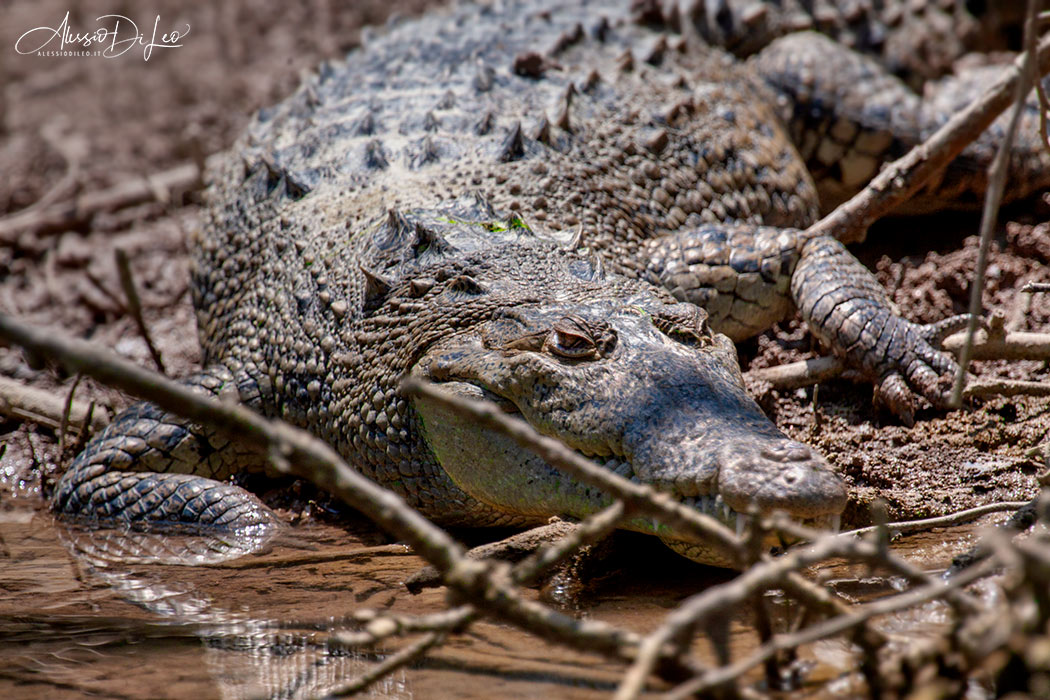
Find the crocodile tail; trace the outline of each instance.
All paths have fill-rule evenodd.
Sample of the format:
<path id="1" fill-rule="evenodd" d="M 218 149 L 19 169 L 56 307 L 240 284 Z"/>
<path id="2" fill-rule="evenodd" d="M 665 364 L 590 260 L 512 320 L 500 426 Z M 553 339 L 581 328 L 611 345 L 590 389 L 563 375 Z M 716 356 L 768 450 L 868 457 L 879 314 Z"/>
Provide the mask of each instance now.
<path id="1" fill-rule="evenodd" d="M 203 530 L 243 531 L 276 529 L 279 521 L 274 513 L 250 493 L 237 486 L 220 481 L 235 472 L 263 464 L 265 458 L 248 445 L 233 442 L 142 401 L 124 411 L 76 457 L 57 485 L 50 504 L 58 516 L 98 525 L 152 529 L 171 524 Z M 225 367 L 214 367 L 190 378 L 185 383 L 202 391 L 217 395 L 240 391 L 233 373 Z"/>

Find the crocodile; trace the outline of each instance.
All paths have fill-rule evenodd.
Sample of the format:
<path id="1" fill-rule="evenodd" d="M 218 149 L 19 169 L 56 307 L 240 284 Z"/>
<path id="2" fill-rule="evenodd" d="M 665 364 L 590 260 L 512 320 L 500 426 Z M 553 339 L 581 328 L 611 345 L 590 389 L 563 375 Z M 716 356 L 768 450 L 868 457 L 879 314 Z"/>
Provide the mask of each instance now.
<path id="1" fill-rule="evenodd" d="M 186 383 L 306 429 L 330 443 L 349 463 L 440 524 L 529 526 L 556 514 L 582 518 L 609 503 L 608 497 L 570 479 L 507 440 L 399 391 L 403 376 L 420 376 L 462 396 L 489 399 L 624 477 L 645 482 L 739 528 L 748 513 L 778 510 L 813 524 L 832 526 L 845 506 L 846 488 L 818 452 L 783 435 L 746 394 L 732 342 L 755 334 L 798 309 L 818 338 L 877 384 L 876 397 L 906 417 L 917 400 L 945 405 L 945 382 L 957 366 L 936 344 L 960 319 L 919 327 L 899 315 L 873 276 L 836 240 L 804 231 L 820 213 L 819 191 L 839 198 L 876 172 L 881 159 L 919 139 L 944 118 L 873 61 L 814 33 L 782 36 L 744 63 L 702 42 L 677 12 L 654 17 L 652 8 L 616 3 L 510 0 L 493 6 L 464 4 L 396 25 L 339 64 L 325 63 L 286 102 L 261 110 L 210 179 L 209 209 L 194 237 L 192 283 L 205 368 Z M 55 489 L 51 503 L 57 514 L 96 522 L 242 529 L 275 527 L 278 518 L 254 496 L 228 481 L 232 474 L 264 468 L 266 455 L 141 402 L 124 412 L 77 456 Z M 979 189 L 988 146 L 977 143 L 923 193 L 932 207 Z M 657 523 L 633 520 L 626 527 L 659 535 L 676 550 L 701 562 L 724 565 L 727 558 L 707 543 L 684 540 Z M 1014 157 L 1019 196 L 1047 184 L 1039 145 L 1021 142 Z"/>

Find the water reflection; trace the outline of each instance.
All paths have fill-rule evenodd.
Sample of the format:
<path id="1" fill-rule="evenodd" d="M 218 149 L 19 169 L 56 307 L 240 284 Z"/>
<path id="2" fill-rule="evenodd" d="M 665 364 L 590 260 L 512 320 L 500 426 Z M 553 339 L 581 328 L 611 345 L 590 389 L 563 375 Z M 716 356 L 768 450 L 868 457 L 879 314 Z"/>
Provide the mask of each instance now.
<path id="1" fill-rule="evenodd" d="M 142 682 L 134 671 L 118 686 L 132 696 L 161 696 L 169 694 L 155 680 L 172 682 L 176 686 L 193 675 L 192 685 L 208 687 L 206 695 L 231 700 L 254 698 L 302 698 L 326 695 L 386 656 L 328 648 L 325 632 L 318 633 L 312 624 L 298 630 L 296 623 L 255 613 L 239 591 L 226 589 L 230 576 L 215 576 L 212 569 L 254 553 L 264 544 L 254 537 L 236 539 L 106 530 L 90 531 L 55 523 L 52 532 L 71 557 L 67 560 L 71 575 L 55 577 L 55 560 L 41 561 L 40 552 L 23 549 L 29 542 L 24 538 L 14 543 L 18 551 L 9 553 L 20 563 L 37 562 L 21 572 L 43 585 L 46 580 L 74 579 L 77 589 L 98 617 L 62 614 L 72 599 L 40 600 L 40 610 L 0 617 L 0 639 L 20 646 L 19 663 L 31 675 L 42 674 L 59 686 L 68 677 L 112 676 L 122 672 L 120 655 L 153 656 L 146 649 L 153 647 L 162 654 L 174 650 L 174 658 L 191 657 L 190 665 L 161 671 L 148 687 L 130 687 Z M 404 670 L 373 685 L 362 697 L 403 699 L 413 697 Z M 121 611 L 112 616 L 112 595 L 151 614 L 140 619 Z M 11 593 L 13 569 L 0 578 L 0 590 Z M 198 653 L 185 654 L 195 638 Z M 266 576 L 266 569 L 259 569 L 248 576 Z M 47 517 L 38 514 L 33 522 L 39 523 Z"/>
<path id="2" fill-rule="evenodd" d="M 353 613 L 363 607 L 412 615 L 436 612 L 447 604 L 442 588 L 408 596 L 401 583 L 422 564 L 402 546 L 382 544 L 373 531 L 359 535 L 323 525 L 295 529 L 296 541 L 238 540 L 65 528 L 45 513 L 15 508 L 0 502 L 0 697 L 43 698 L 81 697 L 87 694 L 133 698 L 296 698 L 326 694 L 400 648 L 398 641 L 378 653 L 331 649 L 325 641 L 332 631 L 352 626 Z M 440 697 L 607 698 L 624 670 L 617 664 L 556 647 L 504 625 L 482 621 L 413 668 L 395 673 L 363 694 L 375 698 Z M 628 548 L 600 591 L 576 612 L 642 633 L 653 629 L 683 598 L 728 579 L 729 575 L 697 566 L 644 544 L 636 550 Z M 846 640 L 830 640 L 804 649 L 801 696 L 826 697 L 857 684 L 854 649 Z M 894 543 L 895 549 L 925 569 L 938 569 L 970 544 L 973 527 L 914 536 Z M 849 600 L 860 602 L 893 591 L 900 583 L 857 566 L 836 564 L 810 572 Z M 906 640 L 944 623 L 946 609 L 933 605 L 879 620 L 878 625 L 893 638 Z M 746 608 L 735 614 L 729 635 L 733 659 L 753 653 L 757 640 Z M 797 607 L 770 595 L 777 626 L 785 630 L 797 616 Z M 708 664 L 713 662 L 709 643 L 701 639 L 694 648 Z"/>

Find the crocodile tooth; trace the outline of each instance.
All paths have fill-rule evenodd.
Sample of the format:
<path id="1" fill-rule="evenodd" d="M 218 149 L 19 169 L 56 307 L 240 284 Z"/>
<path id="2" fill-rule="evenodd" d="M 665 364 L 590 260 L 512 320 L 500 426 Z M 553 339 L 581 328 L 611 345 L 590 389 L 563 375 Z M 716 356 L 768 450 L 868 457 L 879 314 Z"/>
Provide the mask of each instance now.
<path id="1" fill-rule="evenodd" d="M 520 122 L 515 122 L 509 131 L 500 148 L 499 160 L 502 162 L 510 162 L 518 159 L 524 156 L 524 144 Z"/>
<path id="2" fill-rule="evenodd" d="M 728 505 L 723 502 L 722 505 L 722 510 L 723 518 L 725 522 L 729 522 L 731 518 L 732 510 Z"/>
<path id="3" fill-rule="evenodd" d="M 736 516 L 736 520 L 735 525 L 736 533 L 738 537 L 742 537 L 749 517 L 743 514 L 734 512 Z"/>
<path id="4" fill-rule="evenodd" d="M 836 514 L 831 517 L 830 525 L 831 529 L 834 533 L 838 533 L 841 528 L 841 514 Z"/>
<path id="5" fill-rule="evenodd" d="M 709 495 L 705 495 L 701 497 L 701 509 L 705 514 L 711 514 L 712 510 L 712 499 Z"/>

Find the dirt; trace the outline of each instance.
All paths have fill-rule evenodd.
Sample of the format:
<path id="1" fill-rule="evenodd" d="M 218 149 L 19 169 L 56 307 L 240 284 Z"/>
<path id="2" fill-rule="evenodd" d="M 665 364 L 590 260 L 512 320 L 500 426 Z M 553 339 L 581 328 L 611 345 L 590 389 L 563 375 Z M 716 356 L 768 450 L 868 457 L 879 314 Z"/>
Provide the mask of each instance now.
<path id="1" fill-rule="evenodd" d="M 95 29 L 95 16 L 120 11 L 147 29 L 157 14 L 161 29 L 192 26 L 181 47 L 157 48 L 147 61 L 140 46 L 117 58 L 20 56 L 11 50 L 21 33 L 38 26 L 58 26 L 69 5 L 55 0 L 6 2 L 0 29 L 0 107 L 0 217 L 40 208 L 195 162 L 230 145 L 254 109 L 277 101 L 294 90 L 303 71 L 358 44 L 361 26 L 420 11 L 424 0 L 287 3 L 253 0 L 217 4 L 158 0 L 148 9 L 109 2 L 78 2 L 68 15 L 70 28 Z M 848 520 L 865 524 L 873 498 L 886 498 L 894 520 L 940 514 L 991 501 L 1028 499 L 1035 494 L 1040 461 L 1026 454 L 1043 441 L 1050 426 L 1050 400 L 1021 397 L 991 399 L 961 411 L 922 410 L 912 429 L 871 408 L 871 387 L 836 380 L 819 388 L 765 395 L 763 405 L 786 432 L 821 449 L 852 485 Z M 28 230 L 0 244 L 0 309 L 103 345 L 146 366 L 152 364 L 146 345 L 127 314 L 114 262 L 114 250 L 125 249 L 141 292 L 145 320 L 169 373 L 177 377 L 195 369 L 200 359 L 188 289 L 187 237 L 200 220 L 200 192 L 193 190 L 165 192 L 165 200 L 99 213 L 72 226 Z M 965 311 L 976 258 L 978 213 L 880 223 L 857 252 L 877 273 L 906 317 L 924 323 Z M 1027 281 L 1050 281 L 1050 229 L 1040 222 L 1047 206 L 1038 202 L 1008 212 L 992 246 L 983 311 L 1003 313 L 1009 329 L 1050 331 L 1050 308 L 1042 297 L 1017 291 Z M 39 490 L 60 463 L 53 431 L 0 417 L 2 499 L 20 498 L 40 505 Z M 816 355 L 799 321 L 793 319 L 742 347 L 745 366 L 761 367 Z M 66 395 L 73 380 L 53 369 L 33 367 L 17 349 L 0 348 L 0 374 Z M 1047 381 L 1045 362 L 977 362 L 974 374 Z M 128 398 L 86 379 L 76 393 L 117 411 Z M 304 489 L 272 496 L 300 516 L 317 498 Z"/>

